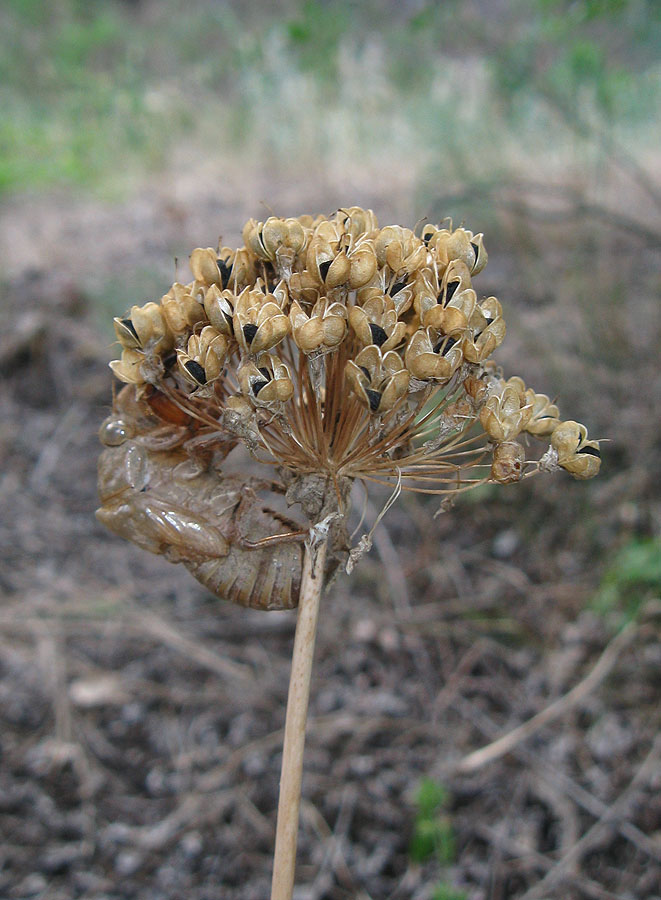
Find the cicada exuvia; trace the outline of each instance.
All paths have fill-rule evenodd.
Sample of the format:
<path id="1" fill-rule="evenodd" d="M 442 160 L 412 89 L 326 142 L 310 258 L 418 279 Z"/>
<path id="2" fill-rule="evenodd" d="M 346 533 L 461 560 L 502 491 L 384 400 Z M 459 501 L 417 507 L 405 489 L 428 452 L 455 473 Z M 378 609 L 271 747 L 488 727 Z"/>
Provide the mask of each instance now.
<path id="1" fill-rule="evenodd" d="M 263 609 L 290 609 L 298 605 L 303 558 L 303 540 L 307 532 L 299 523 L 271 507 L 285 491 L 284 485 L 237 474 L 225 474 L 220 466 L 236 442 L 230 434 L 215 439 L 213 452 L 207 452 L 204 434 L 198 434 L 197 420 L 160 391 L 150 386 L 143 390 L 129 383 L 115 397 L 112 414 L 102 424 L 99 435 L 104 448 L 99 461 L 98 482 L 101 504 L 96 517 L 114 533 L 151 552 L 184 564 L 194 577 L 217 596 L 247 607 Z"/>

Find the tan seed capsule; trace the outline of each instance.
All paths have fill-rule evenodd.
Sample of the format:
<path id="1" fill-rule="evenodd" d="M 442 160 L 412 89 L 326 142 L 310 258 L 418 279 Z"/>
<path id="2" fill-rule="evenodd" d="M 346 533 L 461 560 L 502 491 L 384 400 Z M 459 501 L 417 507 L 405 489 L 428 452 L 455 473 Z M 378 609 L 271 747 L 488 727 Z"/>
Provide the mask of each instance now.
<path id="1" fill-rule="evenodd" d="M 572 420 L 568 420 L 559 424 L 551 434 L 551 446 L 557 453 L 557 463 L 576 478 L 587 479 L 595 476 L 599 471 L 601 463 L 601 458 L 598 441 L 588 440 L 588 434 L 585 426 Z"/>
<path id="2" fill-rule="evenodd" d="M 519 443 L 507 441 L 496 445 L 493 452 L 493 460 L 491 470 L 491 479 L 502 484 L 509 484 L 521 480 L 525 463 L 525 450 Z"/>

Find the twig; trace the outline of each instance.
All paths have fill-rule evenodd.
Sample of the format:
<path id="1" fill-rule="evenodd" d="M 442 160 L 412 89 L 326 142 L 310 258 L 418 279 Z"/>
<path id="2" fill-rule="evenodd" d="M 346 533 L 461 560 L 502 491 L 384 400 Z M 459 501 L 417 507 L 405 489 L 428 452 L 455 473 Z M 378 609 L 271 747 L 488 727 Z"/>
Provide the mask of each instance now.
<path id="1" fill-rule="evenodd" d="M 591 815 L 599 818 L 607 812 L 608 806 L 580 785 L 581 784 L 545 760 L 537 753 L 533 753 L 520 744 L 513 748 L 514 754 L 523 761 L 540 777 L 564 792 L 573 799 L 575 803 Z M 660 858 L 659 849 L 647 835 L 629 821 L 619 821 L 614 824 L 620 835 L 629 841 L 642 852 L 654 859 Z M 452 707 L 488 736 L 496 732 L 496 727 L 492 720 L 487 716 L 471 701 L 460 696 L 452 702 Z M 452 768 L 448 770 L 447 776 L 449 779 L 456 770 Z"/>
<path id="2" fill-rule="evenodd" d="M 661 737 L 658 737 L 628 786 L 615 802 L 605 809 L 601 817 L 562 857 L 546 874 L 543 879 L 523 896 L 522 900 L 536 900 L 545 893 L 545 889 L 557 883 L 566 873 L 570 867 L 596 845 L 606 831 L 617 824 L 617 820 L 623 818 L 625 810 L 635 795 L 636 788 L 650 777 L 658 763 L 661 749 Z M 661 846 L 659 846 L 655 855 L 657 860 L 661 860 Z"/>
<path id="3" fill-rule="evenodd" d="M 489 744 L 471 753 L 458 763 L 455 771 L 461 774 L 469 773 L 503 756 L 540 729 L 572 708 L 594 690 L 612 669 L 621 651 L 631 642 L 636 630 L 636 625 L 630 621 L 609 643 L 588 675 L 565 695 L 559 698 L 526 722 Z"/>
<path id="4" fill-rule="evenodd" d="M 312 666 L 327 544 L 327 533 L 322 536 L 312 536 L 306 547 L 294 644 L 286 715 L 274 858 L 271 900 L 291 900 L 293 892 L 298 831 L 304 745 Z"/>
<path id="5" fill-rule="evenodd" d="M 255 677 L 250 667 L 224 658 L 203 645 L 184 636 L 162 617 L 151 613 L 135 611 L 132 615 L 133 620 L 145 631 L 171 648 L 190 658 L 197 664 L 214 672 L 222 677 L 226 677 L 247 682 L 255 683 Z"/>

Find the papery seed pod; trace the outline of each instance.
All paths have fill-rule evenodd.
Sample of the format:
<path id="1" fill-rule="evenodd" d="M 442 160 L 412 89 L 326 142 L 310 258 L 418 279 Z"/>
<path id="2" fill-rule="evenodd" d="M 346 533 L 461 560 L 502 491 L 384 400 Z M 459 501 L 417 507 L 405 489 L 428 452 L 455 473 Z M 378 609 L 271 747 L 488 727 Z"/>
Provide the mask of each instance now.
<path id="1" fill-rule="evenodd" d="M 476 307 L 469 324 L 470 335 L 465 337 L 462 342 L 462 350 L 465 357 L 469 362 L 476 363 L 482 362 L 488 358 L 496 347 L 501 344 L 506 332 L 505 322 L 502 316 L 502 308 L 498 300 L 494 297 L 489 297 L 484 300 Z"/>
<path id="2" fill-rule="evenodd" d="M 256 222 L 252 218 L 243 229 L 243 236 L 247 247 L 260 259 L 274 263 L 280 271 L 288 276 L 291 272 L 295 259 L 304 249 L 307 237 L 306 231 L 300 221 L 294 218 L 286 219 L 271 217 L 264 223 Z"/>
<path id="3" fill-rule="evenodd" d="M 212 285 L 206 293 L 204 300 L 204 309 L 211 325 L 218 331 L 228 337 L 234 337 L 234 325 L 233 321 L 235 304 L 237 299 L 236 295 L 230 290 L 221 291 L 217 285 Z"/>
<path id="4" fill-rule="evenodd" d="M 344 227 L 337 218 L 329 219 L 322 217 L 316 224 L 311 233 L 311 239 L 329 243 L 336 246 L 345 233 Z"/>
<path id="5" fill-rule="evenodd" d="M 423 276 L 417 283 L 414 304 L 423 327 L 431 327 L 443 333 L 456 335 L 466 331 L 475 311 L 477 303 L 477 296 L 471 285 L 470 273 L 462 261 L 453 261 L 447 268 L 437 290 L 429 279 Z"/>
<path id="6" fill-rule="evenodd" d="M 294 388 L 288 367 L 274 354 L 263 352 L 254 361 L 250 360 L 243 363 L 239 368 L 237 374 L 240 386 L 244 396 L 249 397 L 252 402 L 260 406 L 267 406 L 271 404 L 285 402 L 293 396 Z"/>
<path id="7" fill-rule="evenodd" d="M 149 302 L 141 306 L 134 306 L 122 317 L 113 318 L 114 329 L 120 344 L 126 349 L 150 350 L 155 353 L 161 353 L 171 349 L 173 342 L 172 334 L 164 318 L 162 308 L 154 302 Z"/>
<path id="8" fill-rule="evenodd" d="M 384 355 L 376 344 L 363 348 L 354 361 L 348 361 L 345 370 L 346 377 L 354 393 L 362 404 L 373 413 L 384 413 L 391 409 L 399 399 L 406 395 L 410 378 L 399 355 L 394 351 L 388 351 Z"/>
<path id="9" fill-rule="evenodd" d="M 246 353 L 253 355 L 276 346 L 291 331 L 290 321 L 275 301 L 258 289 L 251 290 L 246 287 L 236 300 L 233 319 L 234 334 L 240 348 Z"/>
<path id="10" fill-rule="evenodd" d="M 557 406 L 551 403 L 550 398 L 544 394 L 539 394 L 529 391 L 531 395 L 530 401 L 532 405 L 532 414 L 530 419 L 525 427 L 525 431 L 537 437 L 547 436 L 553 433 L 559 422 L 559 411 Z"/>
<path id="11" fill-rule="evenodd" d="M 226 337 L 212 326 L 205 326 L 199 335 L 192 335 L 189 339 L 186 353 L 182 350 L 177 350 L 177 360 L 180 370 L 186 379 L 199 388 L 213 383 L 221 374 L 228 349 L 228 342 Z"/>
<path id="12" fill-rule="evenodd" d="M 364 240 L 356 242 L 348 252 L 348 257 L 350 264 L 349 276 L 346 283 L 350 290 L 354 290 L 358 289 L 369 283 L 374 276 L 377 270 L 377 261 L 373 245 L 370 240 L 362 239 Z"/>
<path id="13" fill-rule="evenodd" d="M 491 470 L 491 479 L 502 484 L 509 484 L 519 481 L 522 476 L 525 464 L 525 449 L 517 442 L 511 441 L 496 444 L 493 453 L 493 460 Z"/>
<path id="14" fill-rule="evenodd" d="M 256 277 L 255 266 L 255 256 L 247 247 L 234 250 L 228 247 L 221 247 L 218 253 L 217 264 L 221 274 L 223 287 L 232 289 L 235 293 L 239 293 L 243 288 L 253 283 Z"/>
<path id="15" fill-rule="evenodd" d="M 170 289 L 161 299 L 161 306 L 164 318 L 171 332 L 176 336 L 187 336 L 194 325 L 207 319 L 203 305 L 194 298 L 190 290 L 190 286 L 178 283 L 174 283 Z"/>
<path id="16" fill-rule="evenodd" d="M 483 428 L 492 440 L 499 443 L 512 441 L 523 429 L 530 419 L 532 412 L 532 406 L 518 383 L 521 379 L 511 379 L 511 383 L 504 383 L 499 392 L 488 397 L 480 412 L 479 418 Z"/>
<path id="17" fill-rule="evenodd" d="M 291 276 L 288 283 L 289 292 L 292 298 L 301 302 L 314 304 L 323 292 L 318 278 L 306 269 L 300 272 L 294 272 Z"/>
<path id="18" fill-rule="evenodd" d="M 440 272 L 444 272 L 448 265 L 454 261 L 461 261 L 465 264 L 472 275 L 478 274 L 486 265 L 488 258 L 484 245 L 482 234 L 475 235 L 466 229 L 460 228 L 454 230 L 450 229 L 439 229 L 434 231 L 433 227 L 423 230 L 423 239 L 432 254 Z"/>
<path id="19" fill-rule="evenodd" d="M 333 287 L 346 281 L 350 272 L 350 264 L 345 253 L 339 254 L 337 241 L 331 242 L 316 233 L 311 239 L 308 245 L 306 257 L 306 266 L 309 276 L 313 279 L 318 287 L 324 289 Z"/>
<path id="20" fill-rule="evenodd" d="M 406 332 L 406 324 L 398 320 L 398 316 L 393 299 L 385 295 L 376 295 L 369 299 L 361 306 L 352 306 L 349 310 L 349 322 L 360 342 L 364 345 L 374 344 L 381 348 L 382 352 L 386 352 L 398 346 L 404 339 Z"/>
<path id="21" fill-rule="evenodd" d="M 303 557 L 301 541 L 306 532 L 297 522 L 269 508 L 269 497 L 276 485 L 272 483 L 264 498 L 265 484 L 252 478 L 225 474 L 218 469 L 190 459 L 182 446 L 183 433 L 175 428 L 170 446 L 158 451 L 149 436 L 163 429 L 161 423 L 150 416 L 149 408 L 137 401 L 132 385 L 117 395 L 114 414 L 102 425 L 101 438 L 105 448 L 99 462 L 99 490 L 101 505 L 96 518 L 116 534 L 153 553 L 164 555 L 170 562 L 182 562 L 198 581 L 219 597 L 244 606 L 262 609 L 291 609 L 298 604 Z M 133 420 L 137 410 L 141 410 L 138 426 Z"/>
<path id="22" fill-rule="evenodd" d="M 414 296 L 414 283 L 409 281 L 407 275 L 400 277 L 393 275 L 386 268 L 377 272 L 369 283 L 357 291 L 356 297 L 357 305 L 364 307 L 367 302 L 371 300 L 386 297 L 390 298 L 393 302 L 397 315 L 401 318 L 411 306 Z"/>
<path id="23" fill-rule="evenodd" d="M 297 301 L 293 301 L 290 308 L 289 315 L 293 337 L 296 344 L 301 351 L 306 354 L 327 352 L 341 343 L 347 331 L 347 310 L 344 304 L 332 301 L 325 297 L 321 297 L 308 315 L 301 307 Z"/>
<path id="24" fill-rule="evenodd" d="M 599 471 L 601 463 L 601 458 L 598 441 L 589 440 L 586 426 L 572 420 L 568 420 L 559 424 L 551 434 L 551 446 L 557 453 L 557 463 L 576 478 L 587 479 L 595 476 Z"/>
<path id="25" fill-rule="evenodd" d="M 147 383 L 156 384 L 162 377 L 164 369 L 161 359 L 157 356 L 145 354 L 142 350 L 125 349 L 122 353 L 120 360 L 111 361 L 109 365 L 115 376 L 124 383 L 136 385 L 143 385 Z"/>
<path id="26" fill-rule="evenodd" d="M 290 297 L 287 282 L 282 278 L 273 289 L 272 291 L 266 294 L 266 299 L 277 304 L 282 311 L 286 312 L 288 305 L 289 307 Z"/>
<path id="27" fill-rule="evenodd" d="M 434 380 L 443 383 L 447 382 L 457 370 L 463 361 L 463 356 L 460 342 L 452 336 L 444 335 L 433 329 L 418 329 L 410 339 L 405 352 L 405 361 L 407 369 L 416 378 L 422 380 Z"/>
<path id="28" fill-rule="evenodd" d="M 212 285 L 216 285 L 222 289 L 223 285 L 223 273 L 219 265 L 218 254 L 213 248 L 196 248 L 191 254 L 189 258 L 189 265 L 195 281 L 202 283 L 207 288 Z"/>
<path id="29" fill-rule="evenodd" d="M 413 273 L 425 265 L 427 258 L 427 249 L 423 242 L 409 229 L 398 226 L 385 226 L 374 240 L 374 245 L 378 263 L 381 268 L 387 264 L 393 273 L 402 276 Z"/>
<path id="30" fill-rule="evenodd" d="M 378 230 L 378 220 L 372 210 L 365 210 L 359 207 L 350 207 L 348 208 L 341 208 L 337 213 L 335 217 L 345 233 L 355 239 L 365 236 L 369 236 Z"/>

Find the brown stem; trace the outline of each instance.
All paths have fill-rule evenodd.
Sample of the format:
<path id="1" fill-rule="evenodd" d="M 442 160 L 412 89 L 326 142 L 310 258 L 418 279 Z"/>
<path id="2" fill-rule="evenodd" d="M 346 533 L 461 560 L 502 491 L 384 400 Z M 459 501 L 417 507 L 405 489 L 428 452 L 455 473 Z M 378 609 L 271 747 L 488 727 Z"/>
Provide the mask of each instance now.
<path id="1" fill-rule="evenodd" d="M 319 606 L 322 588 L 327 542 L 325 537 L 306 546 L 287 704 L 275 845 L 271 900 L 291 900 L 293 894 L 306 721 Z"/>

